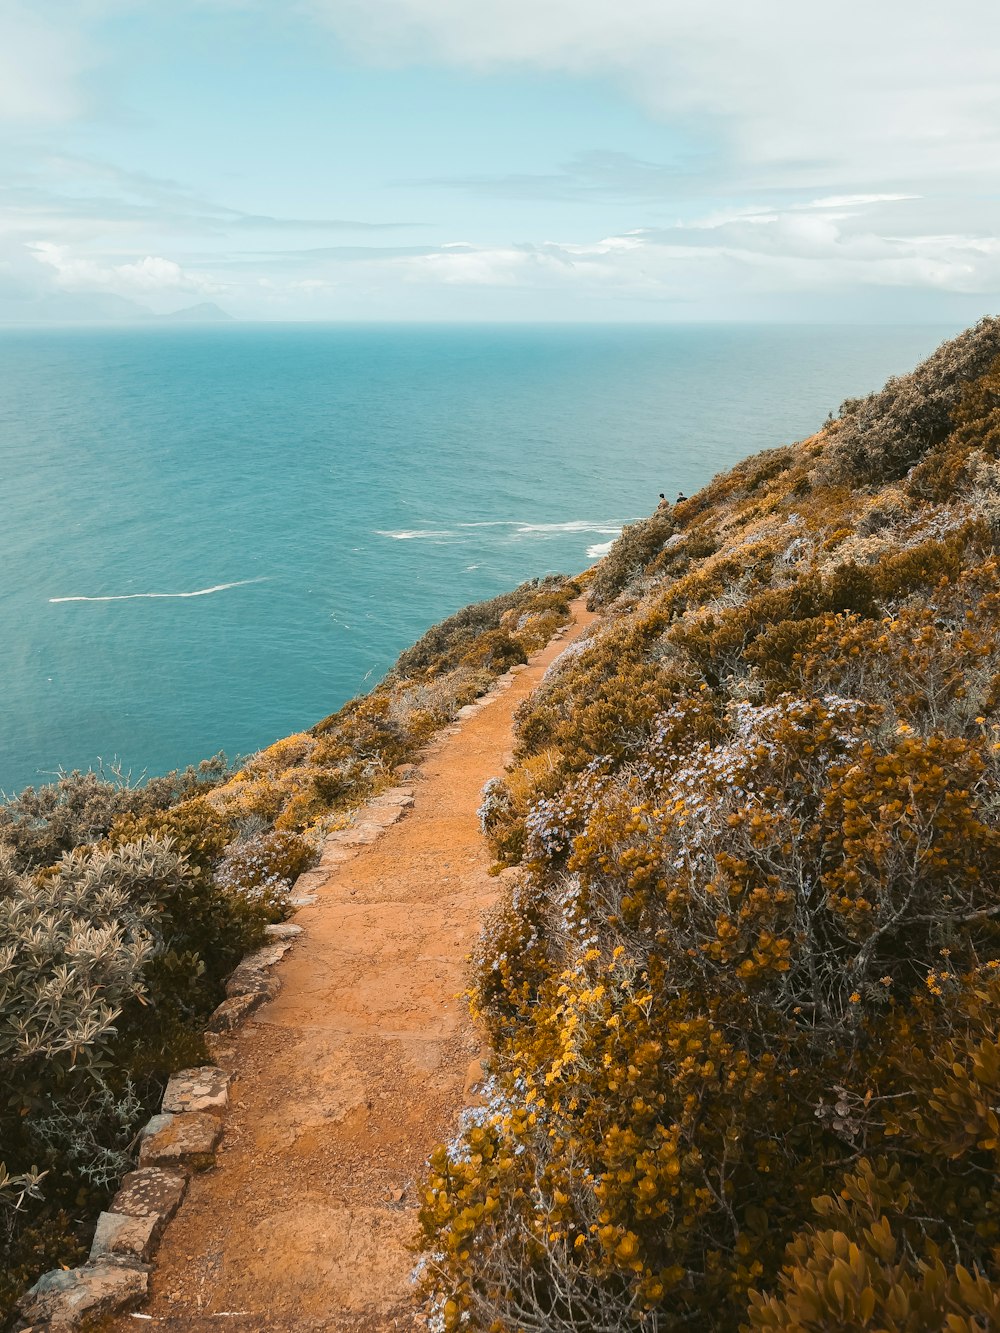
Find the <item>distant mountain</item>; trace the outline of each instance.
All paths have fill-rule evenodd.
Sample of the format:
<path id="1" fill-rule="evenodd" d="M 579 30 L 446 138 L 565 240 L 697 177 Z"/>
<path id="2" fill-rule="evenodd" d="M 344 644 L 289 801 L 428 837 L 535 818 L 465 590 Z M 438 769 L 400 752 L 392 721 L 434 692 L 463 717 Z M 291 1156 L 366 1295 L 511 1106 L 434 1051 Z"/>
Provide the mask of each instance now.
<path id="1" fill-rule="evenodd" d="M 159 316 L 160 319 L 174 322 L 195 323 L 218 322 L 231 322 L 235 318 L 213 302 L 203 302 L 174 312 Z"/>
<path id="2" fill-rule="evenodd" d="M 148 307 L 113 293 L 100 292 L 84 293 L 52 292 L 42 296 L 12 301 L 0 301 L 0 323 L 43 323 L 47 324 L 84 323 L 129 323 L 148 320 L 153 316 Z"/>
<path id="3" fill-rule="evenodd" d="M 230 322 L 234 317 L 213 302 L 204 302 L 165 314 L 159 314 L 143 304 L 109 292 L 76 293 L 51 292 L 12 300 L 0 300 L 0 324 L 110 324 L 163 322 L 196 324 Z"/>

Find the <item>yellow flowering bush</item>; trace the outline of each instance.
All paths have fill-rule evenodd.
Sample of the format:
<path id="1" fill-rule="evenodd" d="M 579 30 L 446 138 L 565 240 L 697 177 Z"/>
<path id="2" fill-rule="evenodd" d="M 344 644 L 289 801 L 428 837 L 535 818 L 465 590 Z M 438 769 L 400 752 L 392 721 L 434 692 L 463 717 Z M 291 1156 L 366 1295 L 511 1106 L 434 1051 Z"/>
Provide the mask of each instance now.
<path id="1" fill-rule="evenodd" d="M 422 1193 L 423 1283 L 438 1327 L 503 1333 L 746 1330 L 984 1333 L 1000 1321 L 1000 735 L 1000 506 L 998 321 L 988 321 L 809 440 L 740 465 L 670 512 L 629 528 L 592 580 L 592 603 L 605 609 L 600 626 L 561 660 L 519 714 L 515 762 L 483 792 L 482 827 L 509 880 L 472 959 L 470 1007 L 492 1045 L 487 1100 L 432 1157 Z"/>

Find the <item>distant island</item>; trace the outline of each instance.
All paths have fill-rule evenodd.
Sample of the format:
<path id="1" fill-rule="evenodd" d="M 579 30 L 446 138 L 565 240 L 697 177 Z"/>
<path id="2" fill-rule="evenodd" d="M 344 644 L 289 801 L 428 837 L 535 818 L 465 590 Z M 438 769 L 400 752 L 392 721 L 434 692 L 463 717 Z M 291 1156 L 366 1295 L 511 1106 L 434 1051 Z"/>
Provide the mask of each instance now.
<path id="1" fill-rule="evenodd" d="M 234 322 L 234 317 L 224 310 L 214 302 L 203 302 L 172 312 L 158 316 L 159 320 L 177 323 L 203 323 Z"/>
<path id="2" fill-rule="evenodd" d="M 0 324 L 35 325 L 169 323 L 200 324 L 233 322 L 234 317 L 214 302 L 202 302 L 170 312 L 160 313 L 141 303 L 109 292 L 78 293 L 60 292 L 29 300 L 0 301 Z"/>

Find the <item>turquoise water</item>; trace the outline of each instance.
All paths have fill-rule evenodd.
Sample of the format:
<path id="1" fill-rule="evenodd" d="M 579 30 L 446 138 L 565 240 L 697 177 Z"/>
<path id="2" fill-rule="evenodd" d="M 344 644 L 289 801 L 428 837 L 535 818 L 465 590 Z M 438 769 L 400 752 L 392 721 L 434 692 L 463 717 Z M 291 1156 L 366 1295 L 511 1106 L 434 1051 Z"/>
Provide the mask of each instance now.
<path id="1" fill-rule="evenodd" d="M 375 681 L 425 627 L 461 606 L 552 570 L 577 571 L 591 562 L 623 522 L 652 510 L 660 490 L 691 492 L 744 455 L 811 433 L 840 401 L 913 366 L 953 328 L 238 326 L 200 329 L 0 331 L 3 697 L 0 715 L 0 787 L 11 792 L 51 771 L 117 758 L 135 772 L 160 772 L 216 752 L 246 753 L 317 720 Z"/>

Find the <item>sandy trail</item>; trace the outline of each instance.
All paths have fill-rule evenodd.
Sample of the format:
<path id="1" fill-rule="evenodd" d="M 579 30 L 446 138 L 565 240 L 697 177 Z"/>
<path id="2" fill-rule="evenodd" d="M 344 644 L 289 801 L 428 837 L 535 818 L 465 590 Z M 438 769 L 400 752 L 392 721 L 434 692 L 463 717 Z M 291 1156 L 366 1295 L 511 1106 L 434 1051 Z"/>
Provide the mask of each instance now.
<path id="1" fill-rule="evenodd" d="M 414 781 L 415 805 L 407 816 L 328 875 L 313 904 L 295 915 L 304 932 L 279 967 L 283 990 L 245 1025 L 218 1060 L 236 1076 L 216 1169 L 195 1178 L 156 1258 L 151 1299 L 141 1314 L 121 1317 L 113 1326 L 118 1331 L 155 1327 L 178 1330 L 400 1330 L 423 1328 L 410 1282 L 416 1219 L 415 1185 L 431 1147 L 452 1134 L 462 1102 L 464 1075 L 479 1046 L 460 1000 L 466 957 L 476 939 L 482 914 L 498 894 L 476 815 L 483 783 L 501 771 L 510 750 L 513 712 L 537 685 L 550 662 L 593 620 L 580 601 L 566 637 L 548 644 L 485 708 L 433 742 Z"/>

